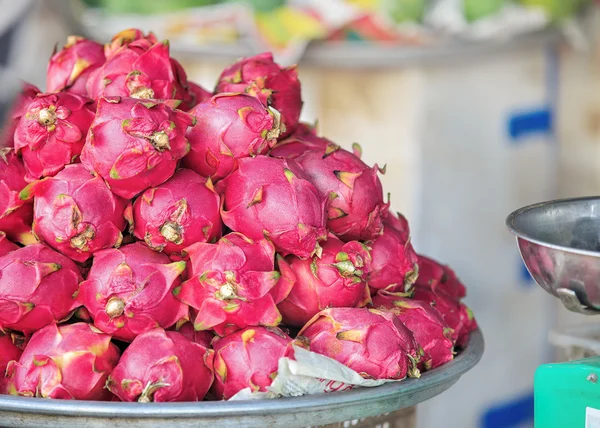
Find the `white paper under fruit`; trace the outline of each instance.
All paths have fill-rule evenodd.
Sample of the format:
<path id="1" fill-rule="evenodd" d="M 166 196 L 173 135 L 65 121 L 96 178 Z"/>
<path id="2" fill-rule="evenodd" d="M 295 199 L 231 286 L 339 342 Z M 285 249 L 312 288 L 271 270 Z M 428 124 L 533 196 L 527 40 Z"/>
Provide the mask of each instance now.
<path id="1" fill-rule="evenodd" d="M 355 371 L 328 357 L 294 346 L 295 360 L 286 357 L 279 359 L 278 374 L 267 392 L 252 392 L 250 388 L 243 389 L 229 400 L 240 400 L 265 399 L 283 397 L 293 397 L 321 393 L 338 392 L 353 389 L 357 387 L 374 387 L 390 382 L 398 382 L 399 380 L 384 379 L 380 380 L 364 379 Z"/>

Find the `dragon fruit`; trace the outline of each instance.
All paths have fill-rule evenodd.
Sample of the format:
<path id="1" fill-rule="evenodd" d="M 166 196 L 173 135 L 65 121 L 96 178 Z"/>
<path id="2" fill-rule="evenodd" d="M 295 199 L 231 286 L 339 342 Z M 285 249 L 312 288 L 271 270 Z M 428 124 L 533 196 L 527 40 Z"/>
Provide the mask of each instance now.
<path id="1" fill-rule="evenodd" d="M 215 340 L 213 345 L 215 350 L 214 363 L 215 379 L 212 389 L 213 395 L 218 399 L 229 399 L 243 389 L 249 388 L 254 392 L 266 392 L 277 374 L 279 359 L 287 355 L 291 348 L 292 339 L 278 328 L 248 327 L 224 337 Z"/>
<path id="2" fill-rule="evenodd" d="M 181 100 L 192 99 L 187 89 L 187 79 L 181 66 L 170 57 L 169 45 L 167 41 L 158 42 L 152 34 L 145 36 L 138 30 L 132 29 L 118 34 L 109 45 L 105 48 L 106 62 L 90 74 L 86 86 L 87 93 L 90 98 L 97 99 L 101 96 L 110 97 L 116 96 L 143 99 Z"/>
<path id="3" fill-rule="evenodd" d="M 280 323 L 281 317 L 271 292 L 277 285 L 282 275 L 274 269 L 275 252 L 272 244 L 265 239 L 254 241 L 239 233 L 230 233 L 219 240 L 216 244 L 198 243 L 185 250 L 190 260 L 190 279 L 182 283 L 181 287 L 176 290 L 176 296 L 197 311 L 193 323 L 196 330 L 214 329 L 221 336 L 242 328 L 253 325 L 276 326 Z"/>
<path id="4" fill-rule="evenodd" d="M 444 364 L 453 359 L 453 348 L 454 344 L 452 337 L 454 332 L 445 322 L 439 312 L 426 302 L 416 300 L 403 297 L 403 295 L 380 291 L 373 299 L 373 307 L 380 309 L 387 309 L 396 315 L 400 320 L 413 334 L 416 340 L 423 349 L 425 354 L 420 369 L 428 370 Z"/>
<path id="5" fill-rule="evenodd" d="M 137 336 L 124 352 L 119 362 L 108 379 L 106 388 L 125 402 L 137 401 L 142 403 L 158 402 L 201 401 L 209 390 L 213 380 L 212 361 L 214 352 L 203 345 L 194 342 L 177 332 L 156 328 Z"/>
<path id="6" fill-rule="evenodd" d="M 0 330 L 12 329 L 28 334 L 38 330 L 48 324 L 59 322 L 69 317 L 73 311 L 78 305 L 75 299 L 79 284 L 83 279 L 79 270 L 73 261 L 42 244 L 33 244 L 11 252 L 0 258 Z"/>
<path id="7" fill-rule="evenodd" d="M 161 185 L 146 190 L 136 201 L 133 207 L 133 233 L 139 240 L 144 240 L 149 247 L 157 251 L 162 251 L 167 254 L 181 253 L 183 249 L 197 242 L 212 242 L 221 237 L 223 226 L 219 215 L 220 203 L 220 198 L 213 188 L 212 183 L 194 172 L 186 169 L 180 169 L 171 178 Z"/>
<path id="8" fill-rule="evenodd" d="M 385 218 L 385 222 L 387 226 L 392 228 L 401 233 L 402 241 L 410 241 L 410 229 L 408 221 L 402 214 L 398 213 L 395 215 L 390 211 Z"/>
<path id="9" fill-rule="evenodd" d="M 13 251 L 19 248 L 20 247 L 13 243 L 6 237 L 6 235 L 4 232 L 0 231 L 0 257 L 5 255 L 12 251 Z"/>
<path id="10" fill-rule="evenodd" d="M 327 228 L 341 239 L 345 241 L 374 239 L 382 233 L 382 217 L 387 214 L 389 204 L 384 204 L 382 185 L 377 175 L 378 167 L 369 168 L 358 156 L 341 148 L 334 144 L 330 144 L 319 150 L 308 150 L 300 156 L 294 159 L 301 167 L 308 180 L 314 184 L 322 195 L 329 199 L 327 211 Z"/>
<path id="11" fill-rule="evenodd" d="M 183 162 L 184 166 L 193 170 L 204 176 L 211 177 L 215 182 L 228 175 L 234 169 L 237 159 L 266 153 L 276 142 L 280 132 L 279 114 L 271 109 L 266 109 L 256 98 L 243 94 L 225 93 L 216 95 L 191 109 L 189 113 L 195 117 L 197 125 L 189 130 L 188 136 L 191 146 L 190 154 L 185 157 Z"/>
<path id="12" fill-rule="evenodd" d="M 19 193 L 28 184 L 25 180 L 26 171 L 22 162 L 15 154 L 13 150 L 9 148 L 0 149 L 0 231 L 4 232 L 9 239 L 13 241 L 28 244 L 35 242 L 35 238 L 31 232 L 33 217 L 33 203 L 20 200 Z"/>
<path id="13" fill-rule="evenodd" d="M 271 106 L 281 114 L 283 124 L 285 128 L 281 135 L 282 139 L 292 134 L 297 127 L 303 104 L 301 96 L 301 85 L 298 79 L 296 66 L 284 68 L 275 63 L 271 53 L 265 53 L 242 59 L 225 69 L 220 76 L 214 93 L 228 92 L 245 93 L 255 96 L 265 105 Z"/>
<path id="14" fill-rule="evenodd" d="M 69 165 L 55 176 L 32 183 L 21 192 L 21 199 L 34 198 L 34 224 L 33 228 L 35 235 L 49 246 L 78 262 L 84 262 L 95 252 L 102 249 L 120 246 L 123 238 L 122 232 L 126 225 L 124 214 L 129 202 L 113 194 L 102 178 L 89 172 L 81 164 Z"/>
<path id="15" fill-rule="evenodd" d="M 412 296 L 413 299 L 422 301 L 434 307 L 441 315 L 446 323 L 453 331 L 452 340 L 456 342 L 457 347 L 463 348 L 467 345 L 471 332 L 477 328 L 477 323 L 471 310 L 464 304 L 456 300 L 441 290 L 433 290 L 427 287 L 419 286 L 415 286 Z"/>
<path id="16" fill-rule="evenodd" d="M 184 321 L 180 326 L 176 325 L 174 330 L 178 332 L 193 342 L 198 343 L 202 345 L 206 348 L 210 348 L 212 340 L 216 337 L 213 331 L 207 330 L 196 331 L 193 324 L 188 321 Z"/>
<path id="17" fill-rule="evenodd" d="M 28 83 L 23 83 L 20 91 L 13 103 L 4 128 L 0 132 L 0 150 L 6 147 L 14 147 L 14 134 L 21 117 L 27 112 L 27 108 L 29 105 L 41 91 L 40 89 L 33 85 Z"/>
<path id="18" fill-rule="evenodd" d="M 367 244 L 371 249 L 372 262 L 370 270 L 367 280 L 373 294 L 379 289 L 384 289 L 395 292 L 409 292 L 419 273 L 418 264 L 418 258 L 409 240 L 406 240 L 407 235 L 404 231 L 400 231 L 390 226 L 386 219 L 383 223 L 384 227 L 383 233 L 373 241 Z"/>
<path id="19" fill-rule="evenodd" d="M 288 261 L 296 278 L 296 282 L 289 295 L 278 307 L 282 315 L 284 324 L 295 327 L 301 327 L 320 311 L 329 307 L 350 307 L 365 306 L 370 300 L 369 290 L 365 280 L 370 260 L 370 254 L 364 245 L 356 241 L 344 243 L 331 234 L 322 247 L 322 257 L 315 256 L 311 259 L 304 260 L 293 256 L 288 256 Z"/>
<path id="20" fill-rule="evenodd" d="M 224 205 L 221 214 L 224 223 L 233 230 L 244 234 L 253 239 L 260 239 L 265 237 L 273 242 L 277 251 L 283 255 L 292 254 L 302 258 L 308 258 L 319 251 L 318 241 L 326 239 L 325 218 L 325 206 L 327 201 L 302 173 L 293 160 L 276 159 L 264 156 L 238 159 L 238 169 L 218 184 L 223 190 Z"/>
<path id="21" fill-rule="evenodd" d="M 86 281 L 81 283 L 79 291 L 79 301 L 86 307 L 94 321 L 96 327 L 122 341 L 131 342 L 137 335 L 156 327 L 169 328 L 179 321 L 188 317 L 188 307 L 175 298 L 173 292 L 180 284 L 180 276 L 186 267 L 186 263 L 182 261 L 171 263 L 166 255 L 153 251 L 140 242 L 113 249 L 102 250 L 94 253 L 93 264 Z"/>
<path id="22" fill-rule="evenodd" d="M 453 270 L 448 266 L 443 265 L 436 261 L 423 255 L 418 255 L 419 273 L 416 284 L 423 286 L 441 290 L 457 301 L 466 296 L 466 288 L 459 280 Z"/>
<path id="23" fill-rule="evenodd" d="M 8 394 L 8 381 L 9 379 L 5 377 L 6 369 L 10 361 L 14 361 L 18 360 L 22 353 L 22 350 L 14 344 L 11 335 L 0 335 L 0 394 Z"/>
<path id="24" fill-rule="evenodd" d="M 360 308 L 331 308 L 322 311 L 310 320 L 299 333 L 300 340 L 307 342 L 310 350 L 334 359 L 359 373 L 363 378 L 378 379 L 402 379 L 407 376 L 420 377 L 419 365 L 423 352 L 410 331 L 391 313 L 374 309 Z"/>
<path id="25" fill-rule="evenodd" d="M 174 174 L 178 161 L 189 152 L 189 144 L 185 137 L 186 129 L 194 123 L 192 117 L 186 113 L 172 108 L 173 102 L 146 101 L 133 99 L 109 98 L 99 98 L 96 118 L 92 124 L 81 157 L 82 163 L 88 170 L 96 172 L 107 181 L 113 193 L 129 199 L 148 188 L 161 184 Z"/>
<path id="26" fill-rule="evenodd" d="M 83 96 L 87 96 L 86 85 L 88 78 L 92 72 L 103 65 L 105 61 L 104 46 L 97 42 L 77 36 L 69 36 L 63 50 L 54 54 L 50 60 L 47 71 L 46 92 L 53 93 L 64 91 Z"/>
<path id="27" fill-rule="evenodd" d="M 19 360 L 9 363 L 7 370 L 9 381 L 8 392 L 13 395 L 30 396 L 57 399 L 96 400 L 109 401 L 112 395 L 104 387 L 108 377 L 117 364 L 120 352 L 116 345 L 111 342 L 111 337 L 99 331 L 89 324 L 83 323 L 75 323 L 59 326 L 51 324 L 36 332 L 31 338 Z"/>
<path id="28" fill-rule="evenodd" d="M 87 98 L 66 92 L 52 94 L 38 94 L 34 100 L 28 105 L 27 111 L 20 119 L 14 134 L 14 145 L 17 153 L 21 153 L 27 173 L 26 180 L 31 181 L 43 177 L 55 175 L 67 165 L 75 162 L 80 154 L 86 139 L 86 135 L 94 118 L 93 102 Z"/>
<path id="29" fill-rule="evenodd" d="M 188 91 L 191 97 L 190 105 L 190 109 L 203 102 L 209 99 L 213 96 L 213 93 L 207 90 L 199 84 L 189 81 L 188 82 Z"/>
<path id="30" fill-rule="evenodd" d="M 295 133 L 284 140 L 277 143 L 271 150 L 269 155 L 273 157 L 292 159 L 297 157 L 309 150 L 315 150 L 321 152 L 336 149 L 337 145 L 327 138 L 317 136 L 315 131 L 306 124 L 301 123 Z"/>

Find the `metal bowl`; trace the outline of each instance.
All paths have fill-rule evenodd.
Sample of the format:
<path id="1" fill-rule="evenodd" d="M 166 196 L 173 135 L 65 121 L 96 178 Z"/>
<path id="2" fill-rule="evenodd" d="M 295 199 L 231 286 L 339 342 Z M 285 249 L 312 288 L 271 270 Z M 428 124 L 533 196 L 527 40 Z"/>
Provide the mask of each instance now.
<path id="1" fill-rule="evenodd" d="M 419 379 L 408 379 L 370 388 L 361 388 L 349 391 L 269 400 L 208 402 L 192 403 L 133 403 L 54 400 L 0 395 L 0 427 L 60 427 L 113 428 L 122 427 L 129 428 L 154 426 L 173 427 L 284 427 L 288 428 L 312 426 L 346 421 L 380 415 L 412 406 L 436 396 L 449 388 L 465 373 L 475 366 L 483 355 L 484 343 L 481 331 L 472 331 L 468 346 L 451 361 L 440 367 L 424 373 Z"/>
<path id="2" fill-rule="evenodd" d="M 520 208 L 508 216 L 506 223 L 509 230 L 516 236 L 519 249 L 525 265 L 535 280 L 543 289 L 559 298 L 567 309 L 578 313 L 590 315 L 600 314 L 600 197 L 587 197 L 544 202 Z"/>

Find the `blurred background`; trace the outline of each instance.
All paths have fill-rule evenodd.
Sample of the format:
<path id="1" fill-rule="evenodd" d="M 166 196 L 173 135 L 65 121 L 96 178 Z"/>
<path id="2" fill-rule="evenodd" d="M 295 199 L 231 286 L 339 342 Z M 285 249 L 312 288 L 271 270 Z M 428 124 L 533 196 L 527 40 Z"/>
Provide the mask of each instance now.
<path id="1" fill-rule="evenodd" d="M 0 0 L 0 108 L 7 109 L 16 76 L 44 88 L 47 62 L 55 46 L 61 47 L 71 33 L 107 42 L 114 33 L 133 26 L 170 40 L 172 53 L 181 61 L 190 79 L 212 89 L 221 68 L 240 57 L 270 50 L 281 64 L 298 64 L 305 102 L 303 120 L 318 123 L 319 132 L 347 148 L 359 141 L 367 163 L 388 164 L 383 186 L 391 195 L 392 208 L 405 214 L 410 221 L 415 249 L 452 266 L 468 287 L 467 303 L 474 311 L 488 343 L 482 362 L 447 392 L 418 407 L 418 427 L 471 427 L 492 428 L 533 426 L 533 373 L 538 365 L 563 358 L 547 339 L 549 331 L 583 321 L 582 317 L 570 314 L 533 283 L 522 263 L 513 240 L 503 224 L 507 214 L 518 207 L 547 199 L 600 194 L 600 2 L 581 0 L 170 0 L 20 0 Z"/>

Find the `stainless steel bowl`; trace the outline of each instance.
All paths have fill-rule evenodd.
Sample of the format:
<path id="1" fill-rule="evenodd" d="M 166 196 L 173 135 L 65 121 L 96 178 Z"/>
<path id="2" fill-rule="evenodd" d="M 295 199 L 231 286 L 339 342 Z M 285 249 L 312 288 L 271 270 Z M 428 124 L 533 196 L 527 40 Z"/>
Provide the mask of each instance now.
<path id="1" fill-rule="evenodd" d="M 600 314 L 600 197 L 587 197 L 543 202 L 521 208 L 510 214 L 506 221 L 508 229 L 516 236 L 519 249 L 525 265 L 537 283 L 548 292 L 560 298 L 566 308 L 574 312 L 590 315 Z"/>
<path id="2" fill-rule="evenodd" d="M 435 369 L 426 372 L 418 379 L 408 379 L 371 388 L 361 388 L 349 391 L 269 400 L 169 403 L 134 403 L 55 400 L 0 395 L 0 427 L 64 428 L 69 427 L 103 428 L 170 427 L 178 428 L 219 427 L 283 427 L 288 428 L 312 426 L 346 421 L 380 415 L 418 404 L 439 394 L 452 386 L 464 374 L 478 363 L 484 353 L 484 339 L 479 329 L 471 333 L 468 345 L 451 361 Z"/>

